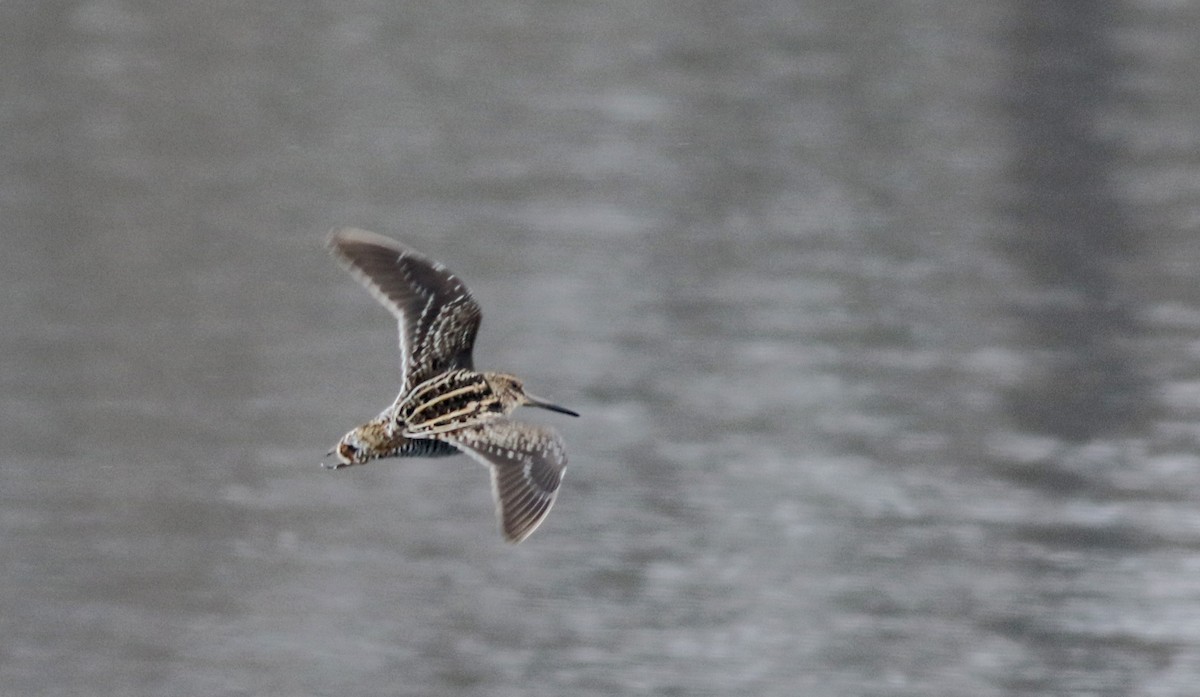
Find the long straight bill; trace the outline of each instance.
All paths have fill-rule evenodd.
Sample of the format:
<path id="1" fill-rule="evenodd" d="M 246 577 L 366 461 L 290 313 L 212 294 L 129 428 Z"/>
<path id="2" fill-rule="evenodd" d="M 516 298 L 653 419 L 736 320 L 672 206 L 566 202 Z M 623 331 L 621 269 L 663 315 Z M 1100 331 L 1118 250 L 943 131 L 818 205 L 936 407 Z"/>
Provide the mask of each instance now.
<path id="1" fill-rule="evenodd" d="M 541 408 L 560 413 L 575 417 L 581 416 L 577 412 L 555 404 L 533 397 L 526 393 L 526 405 Z"/>

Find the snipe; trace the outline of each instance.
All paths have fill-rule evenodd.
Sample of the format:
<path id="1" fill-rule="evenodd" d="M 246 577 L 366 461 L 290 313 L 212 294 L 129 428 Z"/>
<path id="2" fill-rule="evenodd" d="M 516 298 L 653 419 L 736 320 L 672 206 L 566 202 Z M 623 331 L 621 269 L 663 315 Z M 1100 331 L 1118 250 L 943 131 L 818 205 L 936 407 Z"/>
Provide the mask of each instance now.
<path id="1" fill-rule="evenodd" d="M 518 543 L 534 531 L 549 512 L 562 479 L 567 459 L 561 438 L 550 429 L 507 418 L 519 406 L 539 407 L 578 417 L 578 413 L 531 396 L 514 375 L 474 371 L 472 352 L 482 313 L 465 285 L 442 265 L 389 238 L 362 230 L 346 228 L 333 232 L 328 245 L 335 255 L 398 320 L 401 361 L 401 390 L 394 403 L 370 421 L 349 431 L 329 454 L 338 457 L 334 469 L 387 457 L 444 456 L 464 452 L 491 469 L 493 492 L 502 533 L 509 542 Z"/>

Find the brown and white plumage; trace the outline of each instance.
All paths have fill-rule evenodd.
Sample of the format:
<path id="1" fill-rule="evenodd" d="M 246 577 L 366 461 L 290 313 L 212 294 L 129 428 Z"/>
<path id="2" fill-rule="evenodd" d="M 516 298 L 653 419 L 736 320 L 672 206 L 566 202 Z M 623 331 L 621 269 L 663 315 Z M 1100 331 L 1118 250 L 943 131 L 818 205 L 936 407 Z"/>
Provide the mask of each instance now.
<path id="1" fill-rule="evenodd" d="M 518 378 L 507 374 L 474 371 L 472 352 L 482 313 L 464 284 L 443 266 L 389 238 L 349 227 L 332 233 L 329 244 L 336 256 L 399 321 L 402 390 L 394 403 L 374 419 L 348 432 L 331 453 L 339 457 L 333 468 L 364 463 L 381 457 L 440 456 L 464 452 L 491 469 L 494 496 L 503 535 L 512 543 L 520 542 L 540 525 L 553 504 L 567 462 L 561 438 L 550 429 L 507 419 L 518 406 L 536 406 L 578 417 L 577 413 L 529 395 Z"/>
<path id="2" fill-rule="evenodd" d="M 488 423 L 465 427 L 445 436 L 446 440 L 491 469 L 492 489 L 503 534 L 512 542 L 519 542 L 533 532 L 544 519 L 553 504 L 565 470 L 566 458 L 563 444 L 558 435 L 549 429 L 499 418 Z"/>
<path id="3" fill-rule="evenodd" d="M 473 367 L 472 350 L 481 319 L 481 310 L 464 284 L 442 265 L 387 237 L 360 229 L 344 228 L 334 232 L 330 240 L 330 248 L 347 269 L 396 317 L 399 327 L 402 391 L 406 391 L 426 380 L 448 370 Z"/>

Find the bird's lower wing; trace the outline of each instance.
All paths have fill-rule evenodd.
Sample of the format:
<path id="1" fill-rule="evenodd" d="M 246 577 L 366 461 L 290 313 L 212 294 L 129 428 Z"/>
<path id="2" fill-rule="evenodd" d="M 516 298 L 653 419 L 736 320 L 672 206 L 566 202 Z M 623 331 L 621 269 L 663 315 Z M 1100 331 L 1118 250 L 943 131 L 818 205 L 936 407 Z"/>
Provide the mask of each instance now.
<path id="1" fill-rule="evenodd" d="M 490 468 L 492 476 L 492 486 L 502 533 L 509 542 L 518 543 L 530 535 L 543 521 L 553 504 L 565 470 L 566 456 L 562 441 L 553 430 L 500 418 L 438 436 Z"/>

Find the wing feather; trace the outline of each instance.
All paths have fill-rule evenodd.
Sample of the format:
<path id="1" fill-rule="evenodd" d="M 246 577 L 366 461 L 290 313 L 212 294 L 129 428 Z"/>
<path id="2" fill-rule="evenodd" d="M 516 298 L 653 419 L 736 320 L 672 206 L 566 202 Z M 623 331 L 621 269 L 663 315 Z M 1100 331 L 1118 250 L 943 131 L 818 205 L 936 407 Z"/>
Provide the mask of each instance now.
<path id="1" fill-rule="evenodd" d="M 552 430 L 503 418 L 499 418 L 438 436 L 490 468 L 492 477 L 492 488 L 502 533 L 509 542 L 518 543 L 530 535 L 544 520 L 555 500 L 567 463 L 564 446 L 559 436 Z"/>
<path id="2" fill-rule="evenodd" d="M 345 228 L 333 231 L 328 245 L 339 260 L 398 320 L 403 392 L 431 377 L 449 370 L 473 369 L 472 350 L 481 319 L 480 309 L 463 282 L 443 266 L 394 240 L 365 230 Z"/>

